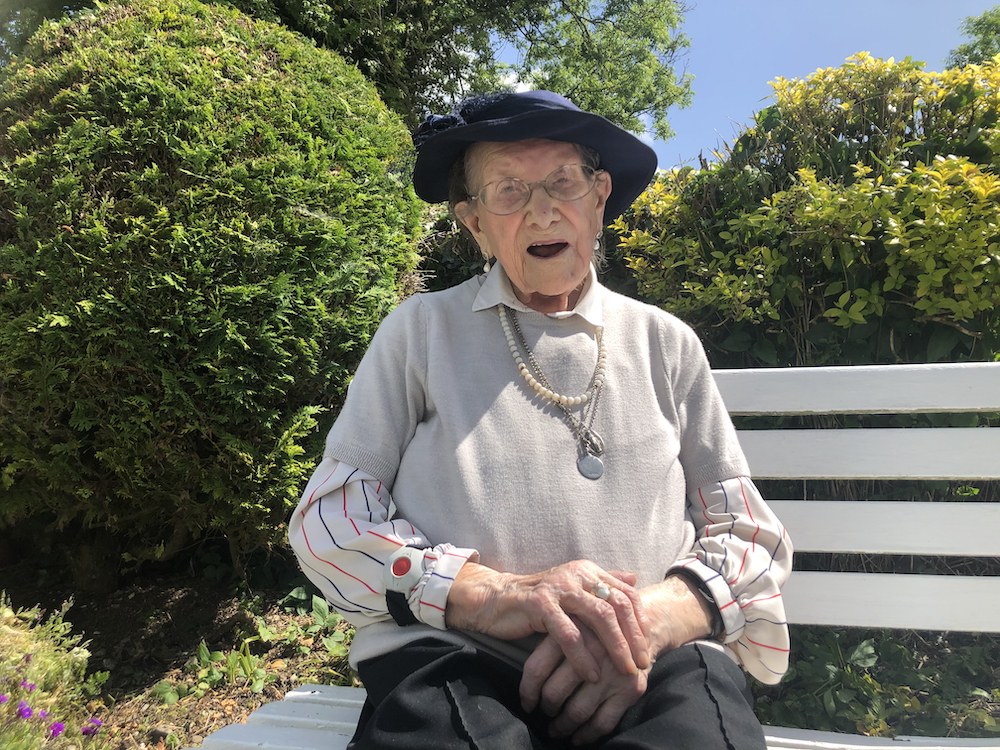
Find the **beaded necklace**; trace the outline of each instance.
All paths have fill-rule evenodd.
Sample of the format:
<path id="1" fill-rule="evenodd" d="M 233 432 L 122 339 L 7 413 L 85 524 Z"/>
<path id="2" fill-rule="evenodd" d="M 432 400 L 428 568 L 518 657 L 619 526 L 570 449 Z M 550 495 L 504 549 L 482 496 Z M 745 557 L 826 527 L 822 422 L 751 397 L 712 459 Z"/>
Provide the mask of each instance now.
<path id="1" fill-rule="evenodd" d="M 498 313 L 512 356 L 520 374 L 528 386 L 560 409 L 577 438 L 579 446 L 578 469 L 584 477 L 595 480 L 603 476 L 604 466 L 601 456 L 604 451 L 603 438 L 592 428 L 606 372 L 607 353 L 603 338 L 603 328 L 597 327 L 598 359 L 589 389 L 579 396 L 567 396 L 555 392 L 527 344 L 519 325 L 515 311 L 500 303 Z M 571 412 L 569 408 L 587 405 L 582 420 Z M 515 332 L 531 368 L 525 363 L 514 337 Z"/>

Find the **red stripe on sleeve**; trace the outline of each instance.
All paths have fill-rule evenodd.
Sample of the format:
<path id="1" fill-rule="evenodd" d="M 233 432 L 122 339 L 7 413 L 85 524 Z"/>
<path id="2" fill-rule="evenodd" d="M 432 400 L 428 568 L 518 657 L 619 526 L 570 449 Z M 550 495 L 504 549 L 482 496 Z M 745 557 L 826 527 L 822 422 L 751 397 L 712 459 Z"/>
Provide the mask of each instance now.
<path id="1" fill-rule="evenodd" d="M 398 546 L 404 546 L 403 543 L 397 540 L 380 535 L 371 530 L 367 530 L 366 533 L 370 534 L 386 541 L 394 544 Z"/>
<path id="2" fill-rule="evenodd" d="M 360 536 L 361 532 L 359 531 L 357 526 L 353 519 L 348 516 L 347 508 L 346 487 L 346 483 L 343 487 L 343 510 L 345 518 L 349 520 L 351 524 L 354 529 L 356 535 Z"/>
<path id="3" fill-rule="evenodd" d="M 742 479 L 738 477 L 741 487 L 741 491 L 747 511 L 751 521 L 756 524 L 756 530 L 751 540 L 752 548 L 755 549 L 755 540 L 757 535 L 760 531 L 760 524 L 756 522 L 752 515 L 752 511 L 749 507 L 748 501 L 746 497 L 745 488 L 743 484 Z"/>
<path id="4" fill-rule="evenodd" d="M 300 515 L 304 517 L 307 509 L 311 504 L 315 498 L 316 493 L 318 492 L 333 475 L 337 469 L 336 467 L 313 491 L 310 496 L 307 505 L 301 511 Z"/>
<path id="5" fill-rule="evenodd" d="M 306 532 L 305 526 L 303 524 L 302 531 L 302 536 L 305 541 L 311 555 L 318 561 L 329 565 L 341 573 L 357 581 L 366 587 L 373 593 L 379 593 L 368 584 L 368 583 L 354 575 L 351 574 L 329 561 L 322 558 L 313 551 Z"/>
<path id="6" fill-rule="evenodd" d="M 741 562 L 741 566 L 735 577 L 732 581 L 728 582 L 731 587 L 738 581 L 743 571 L 745 564 L 746 558 L 750 551 L 751 550 L 745 549 L 742 561 Z"/>
<path id="7" fill-rule="evenodd" d="M 746 637 L 745 638 L 747 641 L 759 647 L 780 652 L 789 653 L 791 649 L 784 648 L 780 648 L 773 646 L 756 642 Z"/>
<path id="8" fill-rule="evenodd" d="M 774 595 L 760 599 L 751 600 L 739 606 L 742 609 L 752 604 L 759 602 L 767 601 L 781 596 L 780 592 Z"/>
<path id="9" fill-rule="evenodd" d="M 707 523 L 711 524 L 712 523 L 711 519 L 707 516 L 707 505 L 704 500 L 701 488 L 698 488 L 699 498 L 703 505 L 703 515 L 705 518 Z"/>

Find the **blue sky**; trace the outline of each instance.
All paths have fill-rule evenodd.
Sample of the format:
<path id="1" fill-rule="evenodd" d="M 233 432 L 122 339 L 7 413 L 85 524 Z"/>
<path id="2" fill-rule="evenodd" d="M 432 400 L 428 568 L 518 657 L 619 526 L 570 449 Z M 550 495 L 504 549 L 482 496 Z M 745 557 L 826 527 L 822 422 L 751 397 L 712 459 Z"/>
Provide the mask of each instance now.
<path id="1" fill-rule="evenodd" d="M 677 135 L 668 142 L 654 142 L 661 169 L 687 163 L 697 167 L 697 154 L 702 150 L 706 157 L 723 141 L 733 141 L 739 125 L 751 121 L 753 113 L 769 105 L 770 82 L 777 77 L 803 78 L 819 68 L 840 66 L 849 56 L 864 50 L 876 57 L 902 59 L 908 56 L 925 62 L 927 71 L 941 70 L 947 53 L 964 41 L 958 27 L 966 17 L 978 15 L 997 4 L 1000 0 L 703 0 L 687 0 L 691 4 L 682 28 L 692 42 L 686 61 L 687 71 L 695 76 L 693 103 L 687 110 L 672 110 L 669 120 Z"/>

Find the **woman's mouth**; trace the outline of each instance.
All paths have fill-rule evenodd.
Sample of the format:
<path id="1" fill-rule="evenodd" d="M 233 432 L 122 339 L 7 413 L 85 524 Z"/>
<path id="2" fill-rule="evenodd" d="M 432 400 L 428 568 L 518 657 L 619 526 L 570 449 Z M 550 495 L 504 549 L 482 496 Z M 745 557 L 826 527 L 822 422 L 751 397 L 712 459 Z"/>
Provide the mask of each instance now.
<path id="1" fill-rule="evenodd" d="M 555 241 L 548 243 L 542 243 L 531 245 L 527 251 L 530 256 L 541 258 L 549 258 L 555 256 L 568 246 L 568 243 L 563 241 Z"/>

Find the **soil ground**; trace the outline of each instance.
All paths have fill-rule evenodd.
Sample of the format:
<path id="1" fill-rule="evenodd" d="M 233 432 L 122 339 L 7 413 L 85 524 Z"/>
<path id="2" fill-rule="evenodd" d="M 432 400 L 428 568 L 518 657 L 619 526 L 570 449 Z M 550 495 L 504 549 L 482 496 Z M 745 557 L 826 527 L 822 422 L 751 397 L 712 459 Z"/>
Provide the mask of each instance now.
<path id="1" fill-rule="evenodd" d="M 229 652 L 240 649 L 246 639 L 257 633 L 257 617 L 262 618 L 270 630 L 283 634 L 294 623 L 304 630 L 314 623 L 312 616 L 287 613 L 279 603 L 296 583 L 294 566 L 285 561 L 261 583 L 237 583 L 225 567 L 183 571 L 162 568 L 123 578 L 117 590 L 104 596 L 77 592 L 65 576 L 39 566 L 37 561 L 23 560 L 0 568 L 0 590 L 6 591 L 15 609 L 38 606 L 57 612 L 65 600 L 74 600 L 66 618 L 73 626 L 73 633 L 82 634 L 91 652 L 89 671 L 109 671 L 102 701 L 94 701 L 89 709 L 106 724 L 102 732 L 116 750 L 198 747 L 206 735 L 227 724 L 244 721 L 247 715 L 265 702 L 281 698 L 290 689 L 308 682 L 349 683 L 353 675 L 344 662 L 331 662 L 319 640 L 302 636 L 293 644 L 251 642 L 253 654 L 261 657 L 270 680 L 260 693 L 252 693 L 248 684 L 222 684 L 198 698 L 187 696 L 169 706 L 149 692 L 160 681 L 192 682 L 192 672 L 184 670 L 203 640 L 211 651 Z"/>

